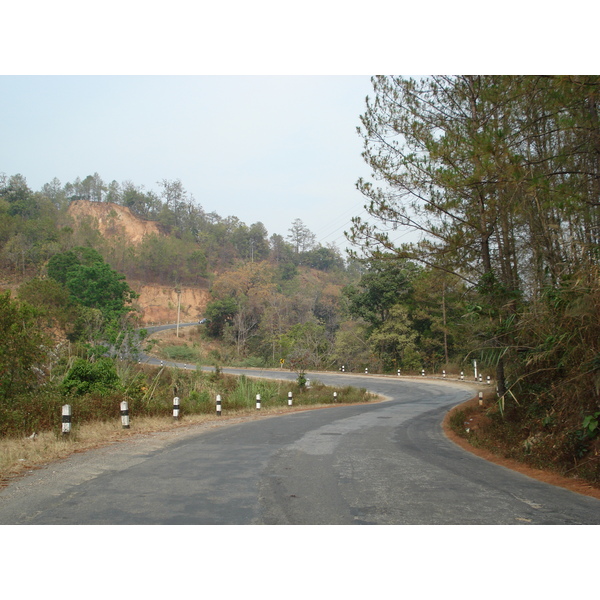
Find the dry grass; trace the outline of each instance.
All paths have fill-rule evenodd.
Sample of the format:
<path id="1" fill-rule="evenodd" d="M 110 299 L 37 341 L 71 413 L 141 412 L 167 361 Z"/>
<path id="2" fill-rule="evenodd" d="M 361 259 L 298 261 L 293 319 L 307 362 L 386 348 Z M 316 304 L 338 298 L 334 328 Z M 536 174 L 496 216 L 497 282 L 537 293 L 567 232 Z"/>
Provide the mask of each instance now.
<path id="1" fill-rule="evenodd" d="M 27 438 L 6 438 L 0 440 L 0 482 L 8 478 L 56 460 L 62 459 L 74 453 L 96 448 L 107 444 L 124 441 L 136 435 L 160 431 L 167 431 L 183 427 L 187 427 L 218 418 L 212 415 L 191 415 L 180 421 L 176 422 L 166 417 L 141 417 L 131 421 L 129 429 L 123 429 L 120 421 L 88 423 L 75 427 L 69 436 L 63 436 L 54 432 L 42 432 L 33 439 Z"/>

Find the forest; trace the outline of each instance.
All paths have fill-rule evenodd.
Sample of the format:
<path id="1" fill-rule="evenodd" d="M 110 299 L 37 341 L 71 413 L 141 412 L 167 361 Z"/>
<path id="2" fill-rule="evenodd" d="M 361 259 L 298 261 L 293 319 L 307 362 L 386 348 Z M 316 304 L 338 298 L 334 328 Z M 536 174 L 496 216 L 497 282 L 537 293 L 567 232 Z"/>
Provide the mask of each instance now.
<path id="1" fill-rule="evenodd" d="M 131 339 L 137 324 L 132 281 L 204 287 L 211 293 L 200 335 L 214 350 L 198 360 L 250 366 L 278 366 L 282 360 L 292 370 L 346 370 L 408 374 L 473 373 L 473 361 L 493 379 L 496 395 L 487 415 L 491 424 L 484 443 L 501 445 L 507 453 L 536 465 L 550 465 L 594 481 L 600 480 L 598 424 L 600 417 L 600 288 L 598 279 L 600 222 L 600 76 L 436 76 L 417 78 L 376 76 L 363 115 L 357 117 L 357 131 L 364 143 L 363 157 L 372 172 L 372 181 L 358 180 L 368 217 L 355 217 L 346 235 L 355 249 L 346 257 L 334 246 L 321 246 L 299 218 L 284 233 L 269 234 L 262 223 L 245 224 L 237 219 L 206 212 L 180 181 L 158 180 L 159 192 L 148 191 L 130 181 L 105 183 L 98 173 L 64 184 L 55 179 L 34 192 L 22 174 L 0 176 L 0 272 L 5 293 L 0 297 L 0 416 L 9 424 L 15 408 L 43 390 L 72 394 L 74 364 L 107 365 Z M 92 222 L 74 224 L 67 210 L 75 200 L 125 206 L 139 218 L 156 223 L 163 235 L 149 235 L 137 246 L 122 237 L 102 237 Z M 397 244 L 398 232 L 407 228 L 419 233 L 418 242 Z"/>

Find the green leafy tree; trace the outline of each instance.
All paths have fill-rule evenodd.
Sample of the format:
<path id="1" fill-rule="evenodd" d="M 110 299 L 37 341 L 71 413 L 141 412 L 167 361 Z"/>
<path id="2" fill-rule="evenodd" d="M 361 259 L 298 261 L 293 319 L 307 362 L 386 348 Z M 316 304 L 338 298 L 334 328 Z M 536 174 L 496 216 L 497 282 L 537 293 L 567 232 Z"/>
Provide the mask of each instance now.
<path id="1" fill-rule="evenodd" d="M 369 343 L 374 353 L 379 356 L 386 370 L 395 369 L 399 367 L 413 370 L 422 366 L 422 359 L 417 348 L 417 334 L 407 308 L 399 303 L 389 308 L 388 318 L 369 336 Z"/>
<path id="2" fill-rule="evenodd" d="M 130 303 L 138 296 L 127 284 L 124 276 L 113 270 L 96 250 L 81 247 L 68 252 L 55 255 L 48 263 L 48 275 L 66 287 L 77 302 L 85 307 L 99 309 L 106 319 L 122 316 L 131 310 Z"/>
<path id="3" fill-rule="evenodd" d="M 107 317 L 114 315 L 120 315 L 131 310 L 127 305 L 137 296 L 126 283 L 124 276 L 118 274 L 107 263 L 96 263 L 91 265 L 80 265 L 68 273 L 66 285 L 73 296 L 83 305 L 90 308 L 97 308 Z"/>
<path id="4" fill-rule="evenodd" d="M 344 370 L 348 372 L 361 368 L 369 367 L 375 362 L 373 352 L 368 342 L 369 332 L 369 326 L 364 320 L 349 320 L 342 322 L 339 328 L 336 332 L 332 354 L 332 359 L 340 368 L 344 365 Z"/>
<path id="5" fill-rule="evenodd" d="M 302 260 L 303 264 L 322 271 L 332 271 L 337 269 L 339 270 L 344 268 L 344 261 L 336 247 L 324 247 L 320 245 L 305 253 Z"/>
<path id="6" fill-rule="evenodd" d="M 70 335 L 72 339 L 94 344 L 100 341 L 107 342 L 115 349 L 120 348 L 131 336 L 132 324 L 128 321 L 133 309 L 131 302 L 138 296 L 127 284 L 124 276 L 113 270 L 95 249 L 84 247 L 78 247 L 70 251 L 53 256 L 48 263 L 48 275 L 58 282 L 63 284 L 69 293 L 71 301 L 77 305 L 77 316 L 74 321 Z"/>
<path id="7" fill-rule="evenodd" d="M 344 287 L 344 293 L 348 300 L 348 309 L 351 315 L 362 318 L 371 325 L 372 329 L 376 329 L 385 323 L 389 315 L 389 311 L 403 299 L 407 301 L 412 289 L 411 282 L 417 270 L 414 264 L 401 260 L 395 260 L 391 257 L 386 260 L 381 259 L 369 261 L 366 271 L 361 277 L 358 284 Z"/>
<path id="8" fill-rule="evenodd" d="M 233 298 L 223 298 L 214 300 L 208 303 L 204 313 L 207 320 L 207 331 L 209 335 L 214 338 L 222 337 L 227 324 L 231 322 L 237 311 L 237 304 Z"/>
<path id="9" fill-rule="evenodd" d="M 326 366 L 330 363 L 330 358 L 331 344 L 326 335 L 325 326 L 314 319 L 304 323 L 295 325 L 280 337 L 280 346 L 284 355 L 288 360 L 292 369 L 322 368 Z"/>
<path id="10" fill-rule="evenodd" d="M 75 251 L 69 251 L 57 254 L 50 259 L 47 266 L 47 270 L 48 276 L 62 285 L 66 286 L 69 271 L 77 268 L 81 263 L 81 259 L 77 256 Z"/>

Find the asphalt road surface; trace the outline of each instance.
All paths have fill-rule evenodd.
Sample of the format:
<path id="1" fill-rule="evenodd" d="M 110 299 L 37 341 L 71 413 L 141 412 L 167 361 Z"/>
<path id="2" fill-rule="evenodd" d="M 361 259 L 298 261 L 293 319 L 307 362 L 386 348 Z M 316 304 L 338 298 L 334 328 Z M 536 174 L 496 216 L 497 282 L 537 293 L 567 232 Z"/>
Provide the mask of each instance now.
<path id="1" fill-rule="evenodd" d="M 600 501 L 534 480 L 470 454 L 445 438 L 440 423 L 449 408 L 475 395 L 466 384 L 401 380 L 397 378 L 345 374 L 308 374 L 326 384 L 360 386 L 386 396 L 388 400 L 378 403 L 310 410 L 236 423 L 223 420 L 214 428 L 157 434 L 72 456 L 22 477 L 0 492 L 0 524 L 446 524 L 600 524 Z M 294 379 L 295 373 L 262 371 L 254 375 Z"/>

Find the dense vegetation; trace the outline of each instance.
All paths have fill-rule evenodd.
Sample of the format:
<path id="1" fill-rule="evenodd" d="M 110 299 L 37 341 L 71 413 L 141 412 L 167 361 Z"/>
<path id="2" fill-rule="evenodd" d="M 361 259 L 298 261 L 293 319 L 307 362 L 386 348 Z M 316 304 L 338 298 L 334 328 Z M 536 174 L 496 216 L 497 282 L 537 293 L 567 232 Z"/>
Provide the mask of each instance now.
<path id="1" fill-rule="evenodd" d="M 355 219 L 348 235 L 357 252 L 345 259 L 334 246 L 322 247 L 298 218 L 285 235 L 269 234 L 260 222 L 249 225 L 205 211 L 178 181 L 159 181 L 157 193 L 128 182 L 104 182 L 97 173 L 64 185 L 56 179 L 33 192 L 22 175 L 0 177 L 0 268 L 6 283 L 18 289 L 14 297 L 2 296 L 0 371 L 2 410 L 21 411 L 36 392 L 40 398 L 51 392 L 86 398 L 126 393 L 121 375 L 99 390 L 85 379 L 99 369 L 107 376 L 118 367 L 99 357 L 121 351 L 135 325 L 134 295 L 127 283 L 135 280 L 172 286 L 198 286 L 211 290 L 201 334 L 214 364 L 280 365 L 293 369 L 336 369 L 390 372 L 471 372 L 470 365 L 476 359 L 481 373 L 493 375 L 499 393 L 490 418 L 489 436 L 513 450 L 522 448 L 530 460 L 600 480 L 597 450 L 600 413 L 599 283 L 600 129 L 598 110 L 600 77 L 468 76 L 419 78 L 375 77 L 359 131 L 375 182 L 360 180 L 357 185 L 367 199 L 368 220 Z M 66 210 L 75 199 L 125 206 L 140 218 L 156 222 L 165 235 L 149 235 L 137 246 L 123 235 L 101 236 L 91 221 L 75 225 Z M 421 232 L 420 241 L 398 245 L 395 240 L 405 227 Z M 182 346 L 171 351 L 202 361 L 208 358 Z"/>
<path id="2" fill-rule="evenodd" d="M 207 308 L 206 336 L 220 344 L 215 361 L 277 366 L 282 358 L 292 368 L 334 368 L 382 370 L 436 368 L 462 357 L 443 328 L 436 286 L 430 291 L 427 272 L 412 264 L 402 266 L 410 275 L 405 282 L 406 299 L 410 298 L 405 326 L 412 330 L 410 348 L 391 349 L 391 321 L 372 323 L 357 305 L 357 290 L 372 286 L 373 261 L 344 260 L 337 248 L 321 246 L 299 218 L 293 221 L 287 235 L 268 234 L 261 222 L 249 226 L 232 217 L 224 219 L 213 213 L 207 214 L 178 182 L 160 181 L 161 195 L 145 191 L 129 182 L 107 184 L 96 174 L 63 186 L 56 179 L 33 193 L 22 175 L 6 176 L 0 182 L 0 210 L 4 209 L 4 235 L 0 252 L 0 263 L 6 278 L 21 282 L 18 297 L 42 310 L 55 326 L 62 329 L 74 355 L 94 354 L 94 345 L 118 349 L 135 323 L 135 313 L 131 313 L 135 296 L 125 281 L 138 281 L 174 286 L 194 285 L 210 289 L 212 299 Z M 110 237 L 100 235 L 92 220 L 74 223 L 67 211 L 70 202 L 79 200 L 110 202 L 130 208 L 139 218 L 154 219 L 167 235 L 149 235 L 137 246 L 116 230 Z M 385 282 L 371 292 L 371 302 L 380 302 L 375 296 L 393 297 L 397 292 L 395 279 L 384 274 L 390 267 L 382 261 L 377 268 Z"/>
<path id="3" fill-rule="evenodd" d="M 442 282 L 459 282 L 465 288 L 462 322 L 469 334 L 471 355 L 495 368 L 500 410 L 491 413 L 501 437 L 511 439 L 512 449 L 525 448 L 530 459 L 572 470 L 584 463 L 589 477 L 600 479 L 600 463 L 595 452 L 600 410 L 600 283 L 599 279 L 600 193 L 600 78 L 596 76 L 567 77 L 507 76 L 466 76 L 462 77 L 430 77 L 417 80 L 394 77 L 374 77 L 374 98 L 368 101 L 360 132 L 364 140 L 364 156 L 381 186 L 362 180 L 357 184 L 368 199 L 369 222 L 354 219 L 352 238 L 375 256 L 392 262 L 410 259 L 438 272 Z M 391 232 L 399 226 L 408 226 L 422 233 L 421 242 L 395 246 Z"/>

